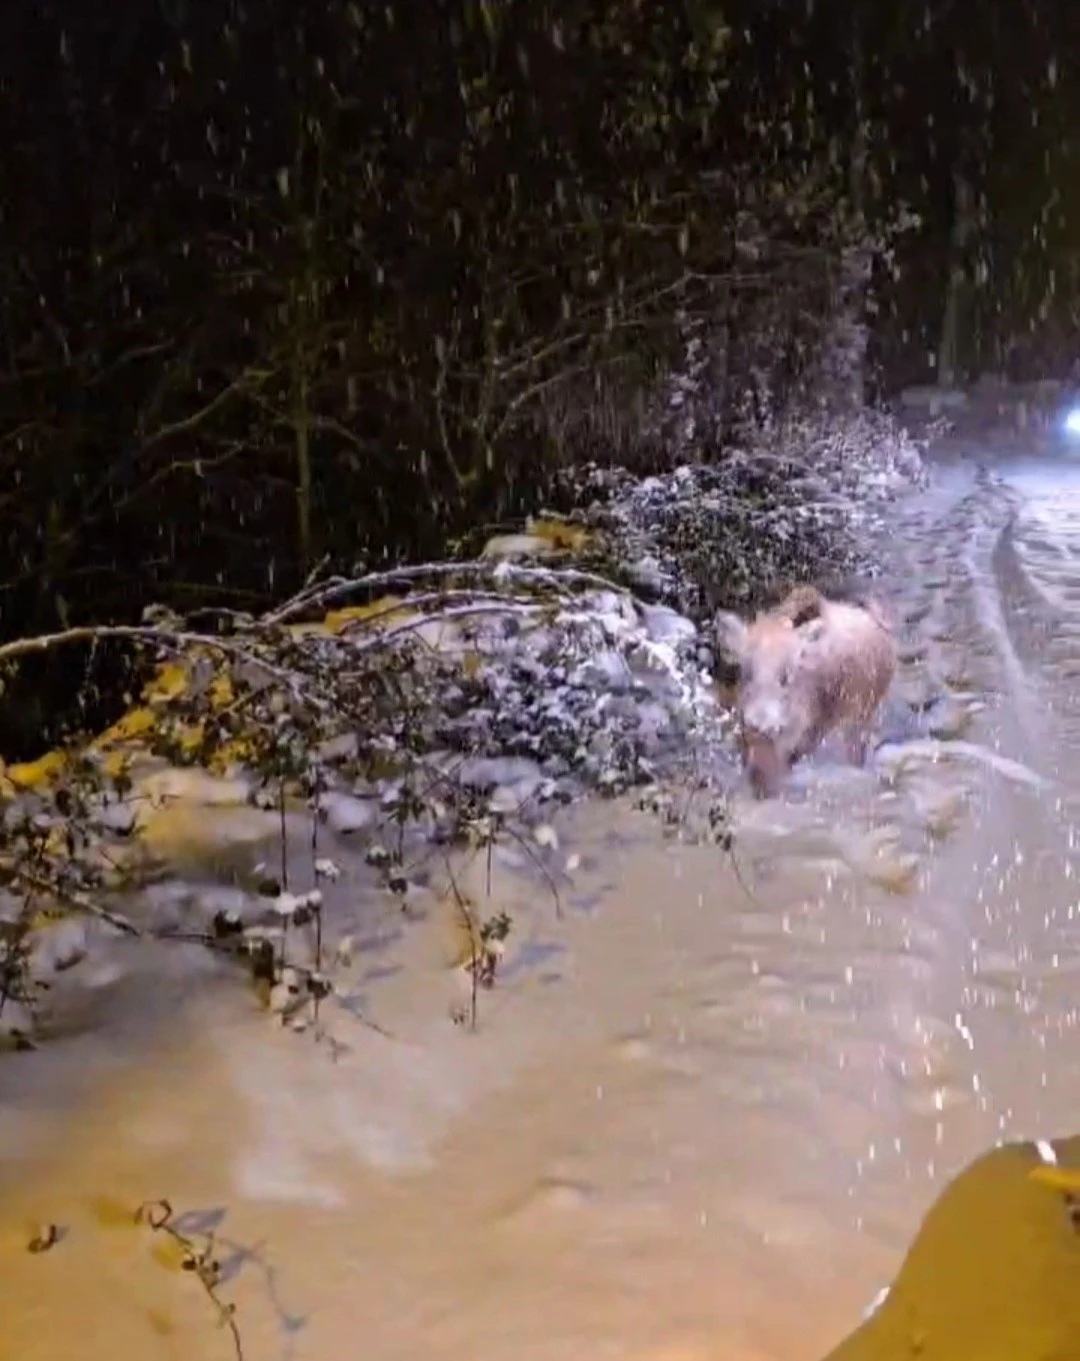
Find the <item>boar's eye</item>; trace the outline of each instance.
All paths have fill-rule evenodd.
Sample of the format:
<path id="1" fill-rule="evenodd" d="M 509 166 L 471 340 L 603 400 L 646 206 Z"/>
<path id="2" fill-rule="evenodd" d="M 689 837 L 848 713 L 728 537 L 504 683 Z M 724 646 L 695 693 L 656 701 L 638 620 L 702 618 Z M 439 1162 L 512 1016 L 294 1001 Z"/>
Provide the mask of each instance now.
<path id="1" fill-rule="evenodd" d="M 778 679 L 781 686 L 786 687 L 791 683 L 791 671 L 790 667 L 785 665 L 780 670 Z"/>

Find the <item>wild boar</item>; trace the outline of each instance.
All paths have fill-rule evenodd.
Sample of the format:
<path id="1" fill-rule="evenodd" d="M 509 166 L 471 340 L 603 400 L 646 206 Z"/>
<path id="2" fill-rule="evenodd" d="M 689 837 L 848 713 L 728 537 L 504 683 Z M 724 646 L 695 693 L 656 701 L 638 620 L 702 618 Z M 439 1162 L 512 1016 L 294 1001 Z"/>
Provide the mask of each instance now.
<path id="1" fill-rule="evenodd" d="M 737 703 L 743 764 L 756 797 L 773 795 L 787 771 L 835 729 L 841 730 L 850 760 L 858 764 L 865 762 L 871 727 L 894 676 L 897 664 L 896 645 L 887 619 L 874 601 L 846 602 L 828 599 L 810 585 L 795 586 L 777 607 L 758 614 L 751 623 L 724 611 L 716 617 L 716 646 L 740 667 Z"/>

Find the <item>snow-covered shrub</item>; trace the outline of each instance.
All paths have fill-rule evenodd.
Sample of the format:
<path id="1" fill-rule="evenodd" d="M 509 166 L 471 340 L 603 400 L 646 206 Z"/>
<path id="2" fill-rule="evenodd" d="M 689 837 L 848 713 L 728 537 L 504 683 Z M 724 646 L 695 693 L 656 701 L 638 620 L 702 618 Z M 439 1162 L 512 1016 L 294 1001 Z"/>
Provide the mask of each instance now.
<path id="1" fill-rule="evenodd" d="M 136 937 L 144 932 L 126 914 L 130 895 L 173 867 L 140 843 L 155 807 L 186 800 L 207 845 L 219 846 L 230 818 L 215 809 L 245 807 L 265 812 L 274 836 L 280 823 L 280 855 L 259 874 L 254 903 L 154 929 L 247 958 L 272 1011 L 284 1017 L 327 996 L 321 891 L 291 892 L 286 827 L 295 814 L 308 818 L 309 873 L 317 882 L 335 877 L 323 843 L 336 838 L 363 855 L 383 890 L 403 902 L 424 879 L 427 862 L 486 849 L 503 837 L 527 845 L 534 860 L 553 844 L 549 821 L 556 809 L 590 791 L 612 795 L 654 784 L 693 757 L 697 737 L 724 731 L 692 622 L 665 606 L 645 603 L 581 568 L 538 568 L 481 560 L 429 565 L 318 585 L 261 619 L 230 615 L 221 634 L 197 634 L 165 610 L 140 625 L 91 631 L 168 658 L 138 708 L 107 733 L 30 766 L 0 770 L 0 1037 L 32 1044 L 45 983 L 34 969 L 42 920 L 54 913 Z M 302 967 L 285 950 L 285 936 L 315 921 L 315 951 Z M 320 621 L 326 610 L 395 586 L 406 593 Z M 0 662 L 13 663 L 42 644 L 31 639 L 0 646 Z M 47 639 L 49 647 L 86 637 L 86 629 Z M 722 819 L 713 819 L 710 832 L 723 839 Z"/>
<path id="2" fill-rule="evenodd" d="M 574 488 L 586 521 L 603 531 L 605 565 L 616 577 L 700 621 L 716 607 L 745 607 L 757 603 L 798 579 L 823 583 L 854 574 L 874 574 L 866 549 L 887 502 L 924 479 L 920 446 L 888 415 L 865 410 L 840 416 L 818 413 L 759 429 L 754 444 L 727 449 L 715 461 L 685 463 L 670 472 L 640 480 L 619 469 L 593 465 L 573 472 Z"/>

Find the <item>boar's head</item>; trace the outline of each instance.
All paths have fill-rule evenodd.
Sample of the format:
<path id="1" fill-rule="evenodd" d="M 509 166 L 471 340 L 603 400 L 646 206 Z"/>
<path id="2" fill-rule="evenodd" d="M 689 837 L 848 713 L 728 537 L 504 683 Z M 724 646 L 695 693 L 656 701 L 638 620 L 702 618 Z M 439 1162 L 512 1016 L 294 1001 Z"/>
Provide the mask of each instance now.
<path id="1" fill-rule="evenodd" d="M 776 608 L 758 615 L 750 624 L 734 614 L 720 612 L 715 621 L 717 649 L 739 666 L 738 708 L 743 763 L 754 793 L 760 798 L 774 793 L 785 772 L 816 743 L 825 720 L 815 656 L 826 626 L 821 614 L 821 596 L 811 587 L 798 587 Z"/>

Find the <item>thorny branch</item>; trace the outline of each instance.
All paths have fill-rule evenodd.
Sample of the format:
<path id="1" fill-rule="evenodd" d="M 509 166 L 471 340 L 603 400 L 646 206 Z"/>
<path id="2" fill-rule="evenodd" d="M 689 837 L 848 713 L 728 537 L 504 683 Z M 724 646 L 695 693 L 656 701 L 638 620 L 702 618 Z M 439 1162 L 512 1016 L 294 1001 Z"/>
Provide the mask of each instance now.
<path id="1" fill-rule="evenodd" d="M 306 587 L 281 606 L 264 616 L 261 622 L 268 625 L 284 623 L 305 613 L 320 608 L 326 609 L 352 596 L 424 579 L 449 576 L 488 577 L 498 581 L 551 589 L 589 588 L 630 597 L 630 592 L 604 576 L 574 568 L 546 568 L 528 567 L 501 561 L 475 559 L 458 562 L 445 562 L 389 569 L 352 578 L 338 576 Z"/>
<path id="2" fill-rule="evenodd" d="M 173 1208 L 168 1200 L 161 1199 L 142 1203 L 135 1212 L 135 1223 L 147 1225 L 153 1233 L 166 1235 L 181 1251 L 180 1268 L 195 1276 L 215 1310 L 219 1326 L 225 1327 L 231 1335 L 236 1361 L 245 1361 L 242 1339 L 236 1319 L 236 1306 L 221 1299 L 219 1292 L 221 1280 L 221 1267 L 216 1255 L 216 1248 L 213 1232 L 207 1233 L 201 1246 L 177 1229 L 173 1222 Z"/>
<path id="3" fill-rule="evenodd" d="M 102 836 L 98 807 L 133 795 L 129 763 L 137 748 L 122 747 L 121 773 L 108 777 L 102 749 L 63 761 L 51 802 L 27 821 L 13 820 L 0 862 L 0 883 L 26 900 L 20 921 L 27 931 L 38 902 L 100 921 L 129 937 L 189 938 L 244 960 L 285 1023 L 313 1001 L 315 1034 L 334 1044 L 318 1014 L 321 1000 L 338 994 L 325 975 L 321 896 L 289 894 L 287 798 L 300 797 L 311 812 L 310 852 L 316 880 L 338 872 L 318 854 L 323 795 L 336 781 L 319 750 L 340 735 L 356 734 L 357 760 L 380 764 L 389 750 L 401 773 L 399 794 L 383 803 L 385 816 L 398 827 L 398 849 L 388 855 L 373 844 L 369 853 L 392 895 L 402 893 L 417 865 L 407 866 L 402 833 L 406 823 L 449 824 L 440 845 L 473 844 L 480 828 L 489 856 L 494 837 L 505 835 L 518 844 L 546 880 L 561 914 L 556 881 L 510 813 L 488 814 L 458 779 L 462 765 L 428 764 L 429 736 L 421 736 L 422 725 L 442 722 L 425 686 L 462 674 L 460 660 L 416 634 L 428 623 L 454 625 L 467 649 L 470 619 L 487 615 L 550 619 L 560 604 L 571 627 L 588 629 L 588 616 L 567 608 L 579 587 L 613 589 L 607 579 L 588 572 L 479 563 L 433 565 L 427 578 L 479 575 L 491 583 L 473 591 L 459 584 L 419 591 L 374 607 L 333 633 L 287 628 L 280 619 L 305 613 L 343 593 L 422 579 L 423 571 L 382 572 L 350 581 L 312 579 L 276 616 L 261 620 L 236 612 L 220 612 L 224 634 L 196 631 L 162 610 L 142 625 L 83 626 L 0 645 L 0 663 L 12 664 L 38 651 L 114 639 L 189 661 L 187 683 L 167 695 L 150 696 L 153 724 L 141 740 L 152 758 L 206 764 L 237 742 L 243 765 L 255 776 L 254 801 L 278 810 L 282 872 L 267 911 L 278 933 L 223 918 L 202 931 L 143 928 L 101 900 L 125 879 L 124 858 L 114 859 Z M 477 926 L 487 963 L 474 961 L 477 987 L 495 981 L 492 950 L 510 928 L 499 916 Z M 291 927 L 314 922 L 314 963 L 300 964 L 285 951 Z M 209 679 L 220 675 L 231 682 L 216 698 Z M 8 944 L 9 964 L 22 969 L 23 953 Z M 198 671 L 216 654 L 226 670 Z M 7 801 L 32 793 L 12 785 Z M 273 935 L 282 947 L 266 949 Z"/>

